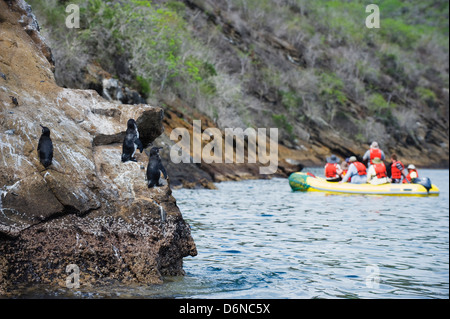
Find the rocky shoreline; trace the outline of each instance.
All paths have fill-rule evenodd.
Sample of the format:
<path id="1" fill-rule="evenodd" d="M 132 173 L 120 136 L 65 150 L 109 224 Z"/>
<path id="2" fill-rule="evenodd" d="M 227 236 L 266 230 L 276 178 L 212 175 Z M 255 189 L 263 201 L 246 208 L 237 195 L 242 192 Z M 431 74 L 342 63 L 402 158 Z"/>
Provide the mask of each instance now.
<path id="1" fill-rule="evenodd" d="M 97 285 L 116 279 L 124 283 L 161 283 L 164 275 L 184 275 L 182 263 L 184 257 L 197 255 L 189 225 L 185 222 L 168 185 L 152 189 L 147 188 L 144 168 L 148 160 L 146 153 L 138 154 L 137 162 L 121 163 L 121 144 L 128 119 L 133 117 L 137 121 L 143 142 L 148 145 L 164 132 L 163 109 L 144 104 L 127 105 L 105 100 L 92 90 L 72 90 L 59 87 L 54 80 L 51 51 L 39 35 L 39 30 L 29 7 L 24 1 L 0 1 L 0 70 L 4 76 L 0 80 L 0 189 L 0 295 L 12 295 L 16 286 L 26 284 L 47 284 L 51 287 L 66 287 L 67 265 L 75 265 L 79 271 L 79 282 L 81 287 Z M 53 165 L 46 169 L 40 164 L 36 150 L 40 132 L 40 124 L 50 127 L 54 148 Z M 17 103 L 13 103 L 11 96 L 15 97 Z"/>

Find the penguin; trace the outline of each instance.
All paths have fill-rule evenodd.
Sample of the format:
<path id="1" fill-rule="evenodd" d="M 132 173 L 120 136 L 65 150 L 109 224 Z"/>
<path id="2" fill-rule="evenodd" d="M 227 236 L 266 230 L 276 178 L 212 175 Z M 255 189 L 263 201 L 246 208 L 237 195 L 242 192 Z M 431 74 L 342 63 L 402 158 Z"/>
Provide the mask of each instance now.
<path id="1" fill-rule="evenodd" d="M 50 132 L 49 128 L 45 127 L 40 124 L 42 128 L 42 134 L 39 140 L 38 146 L 37 149 L 40 161 L 45 168 L 46 168 L 52 164 L 53 152 L 53 145 L 52 141 L 50 137 Z"/>
<path id="2" fill-rule="evenodd" d="M 13 96 L 10 96 L 11 99 L 13 104 L 16 106 L 20 105 L 19 104 L 17 98 Z"/>
<path id="3" fill-rule="evenodd" d="M 136 122 L 134 119 L 129 119 L 127 123 L 127 128 L 125 137 L 123 143 L 122 158 L 122 162 L 131 161 L 137 161 L 134 155 L 137 148 L 142 153 L 144 147 L 142 143 L 139 138 L 139 134 Z"/>
<path id="4" fill-rule="evenodd" d="M 149 158 L 146 175 L 147 179 L 148 188 L 151 188 L 155 186 L 164 186 L 159 182 L 161 175 L 161 171 L 165 179 L 167 179 L 167 173 L 163 165 L 160 157 L 159 152 L 162 147 L 152 147 L 150 151 Z"/>

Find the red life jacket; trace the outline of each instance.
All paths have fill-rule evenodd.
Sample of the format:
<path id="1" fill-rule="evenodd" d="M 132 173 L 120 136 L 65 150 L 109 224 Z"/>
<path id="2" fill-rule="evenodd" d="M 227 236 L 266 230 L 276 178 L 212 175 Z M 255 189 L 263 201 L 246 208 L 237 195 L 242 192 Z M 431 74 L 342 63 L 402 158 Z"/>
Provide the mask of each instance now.
<path id="1" fill-rule="evenodd" d="M 379 163 L 377 164 L 373 164 L 377 177 L 378 178 L 380 179 L 381 178 L 387 177 L 385 164 L 383 163 Z"/>
<path id="2" fill-rule="evenodd" d="M 399 161 L 394 161 L 391 166 L 391 178 L 394 179 L 401 179 L 402 175 L 402 171 L 404 170 L 404 165 Z M 401 167 L 402 167 L 400 171 L 399 168 L 398 170 L 397 163 L 400 163 Z"/>
<path id="3" fill-rule="evenodd" d="M 419 176 L 417 170 L 413 169 L 415 170 L 410 170 L 406 177 L 406 178 L 410 183 L 412 179 L 411 177 L 411 173 L 414 172 L 418 175 L 417 176 L 416 178 L 420 177 Z M 404 183 L 406 183 L 405 180 Z"/>
<path id="4" fill-rule="evenodd" d="M 353 162 L 353 163 L 355 166 L 358 172 L 358 175 L 365 175 L 367 174 L 365 165 L 359 162 Z"/>
<path id="5" fill-rule="evenodd" d="M 380 149 L 376 149 L 372 148 L 368 151 L 370 151 L 370 164 L 373 164 L 372 160 L 377 157 L 381 159 L 382 159 L 382 154 Z"/>
<path id="6" fill-rule="evenodd" d="M 336 178 L 337 176 L 337 165 L 336 163 L 332 164 L 331 163 L 327 163 L 325 167 L 325 174 L 326 178 Z"/>

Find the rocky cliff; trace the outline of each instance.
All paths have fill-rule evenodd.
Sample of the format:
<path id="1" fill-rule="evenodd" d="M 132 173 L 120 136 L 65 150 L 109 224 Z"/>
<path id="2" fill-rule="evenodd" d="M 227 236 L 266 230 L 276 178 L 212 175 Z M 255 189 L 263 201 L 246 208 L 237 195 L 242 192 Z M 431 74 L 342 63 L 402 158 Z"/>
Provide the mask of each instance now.
<path id="1" fill-rule="evenodd" d="M 124 283 L 159 283 L 164 275 L 183 275 L 182 257 L 197 255 L 196 248 L 190 233 L 189 225 L 185 222 L 168 185 L 148 190 L 145 180 L 145 169 L 148 158 L 145 153 L 137 154 L 138 162 L 121 163 L 121 145 L 128 118 L 136 118 L 143 143 L 147 146 L 163 133 L 164 110 L 146 104 L 126 105 L 104 99 L 94 90 L 65 89 L 55 84 L 53 56 L 50 49 L 40 35 L 38 24 L 29 6 L 23 0 L 5 1 L 0 2 L 0 263 L 0 294 L 9 293 L 18 284 L 44 283 L 50 286 L 65 286 L 67 275 L 66 268 L 70 263 L 79 267 L 81 287 L 95 285 L 116 279 Z M 39 161 L 36 150 L 41 131 L 39 124 L 50 127 L 54 148 L 53 164 L 46 170 Z"/>
<path id="2" fill-rule="evenodd" d="M 224 65 L 229 74 L 242 79 L 242 89 L 250 99 L 243 110 L 231 105 L 229 115 L 219 112 L 218 124 L 223 127 L 238 117 L 243 119 L 247 116 L 254 125 L 278 127 L 280 131 L 280 174 L 290 172 L 291 167 L 282 163 L 301 163 L 305 165 L 323 166 L 328 155 L 334 153 L 343 159 L 352 155 L 362 156 L 372 141 L 377 141 L 388 156 L 396 152 L 404 163 L 414 163 L 420 167 L 432 167 L 449 168 L 449 131 L 448 50 L 443 39 L 432 45 L 429 34 L 419 34 L 421 23 L 426 24 L 427 19 L 432 20 L 431 25 L 441 25 L 448 28 L 448 15 L 440 12 L 439 6 L 448 7 L 448 3 L 436 1 L 431 4 L 416 1 L 389 7 L 388 1 L 380 1 L 383 27 L 379 30 L 366 29 L 362 23 L 352 25 L 354 17 L 358 21 L 364 21 L 365 1 L 288 1 L 282 0 L 242 1 L 182 0 L 186 7 L 183 13 L 192 28 L 192 33 L 210 47 L 216 49 L 220 56 L 218 64 Z M 407 35 L 388 23 L 398 24 L 416 34 L 410 39 L 399 39 Z M 432 18 L 431 9 L 435 9 L 436 18 Z M 447 23 L 437 22 L 439 16 Z M 424 12 L 416 13 L 422 5 Z M 164 4 L 170 3 L 164 0 L 156 0 Z"/>
<path id="3" fill-rule="evenodd" d="M 172 129 L 182 127 L 192 133 L 193 120 L 202 120 L 202 129 L 215 128 L 224 133 L 225 128 L 279 128 L 278 175 L 285 177 L 304 166 L 323 166 L 331 152 L 343 159 L 352 155 L 361 157 L 373 141 L 377 141 L 388 157 L 395 152 L 404 164 L 413 163 L 420 168 L 431 167 L 448 168 L 449 147 L 448 138 L 448 34 L 448 1 L 438 1 L 428 4 L 418 0 L 405 2 L 379 1 L 382 18 L 382 29 L 367 29 L 364 25 L 366 3 L 362 1 L 312 1 L 268 0 L 228 1 L 196 0 L 111 1 L 107 2 L 74 0 L 83 10 L 80 30 L 68 30 L 64 24 L 65 2 L 48 3 L 40 0 L 30 0 L 45 27 L 45 35 L 53 46 L 57 68 L 54 76 L 60 86 L 82 89 L 94 89 L 105 99 L 134 104 L 146 100 L 165 109 L 164 134 L 155 141 L 158 146 L 173 146 L 169 138 Z M 169 152 L 164 152 L 165 159 L 172 171 L 172 185 L 190 187 L 214 187 L 212 182 L 269 177 L 258 173 L 258 165 L 208 163 L 175 165 L 169 161 Z"/>

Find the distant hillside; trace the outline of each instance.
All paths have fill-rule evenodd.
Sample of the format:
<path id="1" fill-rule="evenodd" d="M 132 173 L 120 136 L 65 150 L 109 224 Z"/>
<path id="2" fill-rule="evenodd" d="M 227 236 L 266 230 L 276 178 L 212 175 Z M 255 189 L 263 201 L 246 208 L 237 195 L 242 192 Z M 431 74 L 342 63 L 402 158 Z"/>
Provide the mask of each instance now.
<path id="1" fill-rule="evenodd" d="M 449 49 L 448 1 L 402 1 L 396 0 L 372 1 L 380 6 L 381 29 L 365 28 L 365 1 L 242 0 L 126 1 L 69 1 L 81 6 L 80 29 L 66 29 L 65 22 L 67 1 L 29 0 L 52 49 L 56 60 L 56 79 L 59 85 L 74 88 L 92 88 L 102 93 L 102 85 L 96 76 L 103 71 L 132 90 L 136 91 L 151 104 L 163 106 L 182 117 L 190 118 L 198 111 L 221 129 L 228 127 L 278 127 L 280 131 L 280 144 L 285 147 L 286 158 L 310 165 L 321 165 L 331 152 L 343 157 L 363 154 L 371 141 L 377 140 L 388 155 L 395 152 L 406 162 L 413 162 L 420 166 L 449 167 Z M 183 103 L 169 103 L 178 99 Z"/>

